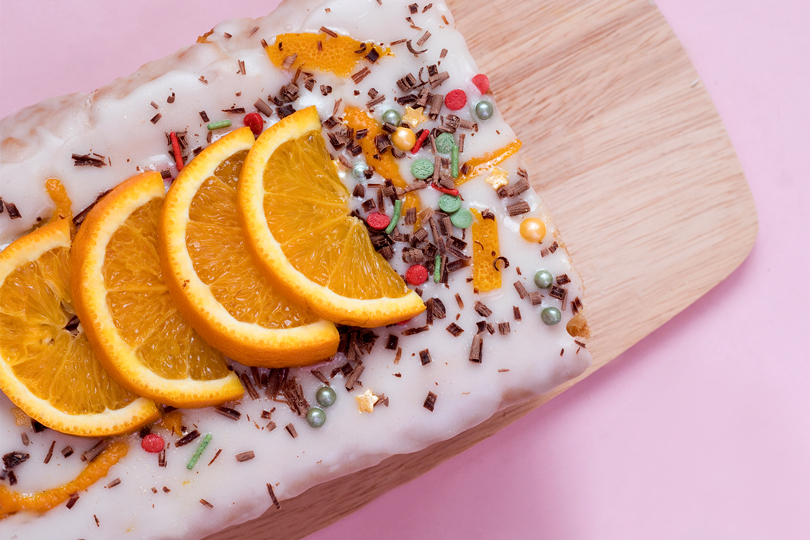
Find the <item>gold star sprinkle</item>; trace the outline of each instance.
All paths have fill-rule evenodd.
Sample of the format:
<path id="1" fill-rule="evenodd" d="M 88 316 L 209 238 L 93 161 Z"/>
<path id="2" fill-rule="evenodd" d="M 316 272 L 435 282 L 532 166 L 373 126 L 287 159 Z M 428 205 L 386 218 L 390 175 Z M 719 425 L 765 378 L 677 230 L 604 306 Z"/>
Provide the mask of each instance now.
<path id="1" fill-rule="evenodd" d="M 417 127 L 420 123 L 425 122 L 429 119 L 423 115 L 423 108 L 421 107 L 414 109 L 409 106 L 406 106 L 406 111 L 402 118 L 402 121 L 407 123 L 411 128 Z"/>
<path id="2" fill-rule="evenodd" d="M 500 169 L 496 167 L 486 179 L 486 182 L 491 185 L 494 190 L 496 190 L 504 186 L 508 185 L 508 176 L 507 172 Z"/>
<path id="3" fill-rule="evenodd" d="M 355 398 L 358 403 L 359 412 L 373 412 L 374 408 L 374 404 L 380 399 L 374 395 L 370 389 L 368 389 L 362 394 L 356 395 Z"/>

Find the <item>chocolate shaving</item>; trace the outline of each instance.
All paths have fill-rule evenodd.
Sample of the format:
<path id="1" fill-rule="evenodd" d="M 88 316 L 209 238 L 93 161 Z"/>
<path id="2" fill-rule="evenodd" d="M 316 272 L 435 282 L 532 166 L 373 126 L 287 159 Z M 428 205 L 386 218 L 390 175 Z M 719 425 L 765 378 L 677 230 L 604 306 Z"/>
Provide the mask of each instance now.
<path id="1" fill-rule="evenodd" d="M 437 395 L 432 392 L 428 392 L 428 394 L 424 402 L 423 407 L 427 409 L 433 413 L 435 405 L 437 399 Z"/>
<path id="2" fill-rule="evenodd" d="M 518 306 L 513 306 L 513 315 L 515 320 L 517 321 L 521 321 L 521 315 L 520 310 Z"/>
<path id="3" fill-rule="evenodd" d="M 399 337 L 393 334 L 389 334 L 385 348 L 391 350 L 396 350 L 398 346 L 398 343 Z"/>
<path id="4" fill-rule="evenodd" d="M 237 421 L 241 418 L 241 412 L 232 408 L 227 407 L 223 406 L 214 407 L 214 411 L 223 416 L 232 420 Z"/>
<path id="5" fill-rule="evenodd" d="M 508 322 L 504 322 L 502 323 L 498 323 L 498 330 L 501 335 L 505 335 L 509 333 L 510 333 L 510 323 Z"/>
<path id="6" fill-rule="evenodd" d="M 312 369 L 314 370 L 311 370 L 311 374 L 317 378 L 320 382 L 326 385 L 329 385 L 329 380 L 323 373 L 316 369 Z"/>
<path id="7" fill-rule="evenodd" d="M 17 481 L 16 473 L 13 472 L 15 471 L 7 471 L 8 481 L 9 479 L 9 485 L 12 486 L 16 485 L 18 480 Z"/>
<path id="8" fill-rule="evenodd" d="M 553 242 L 551 246 L 549 246 L 549 252 L 553 254 L 559 247 L 558 243 L 556 242 L 557 241 Z"/>
<path id="9" fill-rule="evenodd" d="M 419 355 L 421 363 L 423 366 L 431 362 L 432 360 L 428 349 L 423 349 L 425 350 L 419 351 Z"/>
<path id="10" fill-rule="evenodd" d="M 486 305 L 479 301 L 476 301 L 474 305 L 474 310 L 482 316 L 485 317 L 491 316 L 492 312 Z"/>
<path id="11" fill-rule="evenodd" d="M 239 377 L 251 399 L 255 400 L 259 398 L 259 395 L 246 373 L 241 373 Z"/>
<path id="12" fill-rule="evenodd" d="M 347 391 L 352 391 L 357 383 L 360 376 L 365 368 L 361 363 L 352 370 L 346 381 L 345 385 L 344 385 Z"/>
<path id="13" fill-rule="evenodd" d="M 70 496 L 66 506 L 68 509 L 72 509 L 72 508 L 80 498 L 78 494 L 79 493 L 72 493 Z"/>
<path id="14" fill-rule="evenodd" d="M 510 264 L 507 258 L 502 256 L 498 256 L 493 262 L 493 267 L 498 271 L 508 268 Z M 502 260 L 504 264 L 502 268 L 498 268 L 497 262 Z"/>
<path id="15" fill-rule="evenodd" d="M 527 289 L 526 291 L 525 287 L 522 282 L 518 281 L 516 281 L 515 283 L 514 281 L 514 286 L 518 293 L 521 299 L 525 299 L 528 294 Z"/>
<path id="16" fill-rule="evenodd" d="M 385 100 L 385 95 L 380 95 L 366 103 L 366 107 L 370 109 L 377 105 L 381 103 Z"/>
<path id="17" fill-rule="evenodd" d="M 369 62 L 374 63 L 380 58 L 380 56 L 376 49 L 372 48 L 371 50 L 365 57 Z"/>
<path id="18" fill-rule="evenodd" d="M 252 451 L 248 451 L 235 455 L 237 462 L 243 462 L 248 461 L 254 459 L 255 455 L 256 454 Z"/>
<path id="19" fill-rule="evenodd" d="M 30 458 L 30 455 L 26 453 L 14 451 L 3 455 L 2 459 L 5 470 L 9 470 L 17 466 L 26 461 Z"/>
<path id="20" fill-rule="evenodd" d="M 371 73 L 367 67 L 363 67 L 361 70 L 350 76 L 355 84 L 359 84 L 363 79 Z"/>
<path id="21" fill-rule="evenodd" d="M 280 509 L 280 504 L 275 494 L 271 484 L 267 482 L 266 486 L 267 485 L 268 492 L 274 505 L 277 509 Z"/>
<path id="22" fill-rule="evenodd" d="M 199 431 L 195 429 L 182 437 L 175 443 L 175 447 L 180 447 L 184 446 L 188 444 L 200 436 Z"/>
<path id="23" fill-rule="evenodd" d="M 567 290 L 561 287 L 554 285 L 553 284 L 549 292 L 549 296 L 553 298 L 558 299 L 562 302 L 562 309 L 565 310 L 565 301 L 567 294 Z"/>
<path id="24" fill-rule="evenodd" d="M 338 34 L 330 29 L 329 29 L 324 26 L 320 27 L 319 32 L 323 33 L 333 38 L 339 37 L 338 36 Z"/>
<path id="25" fill-rule="evenodd" d="M 166 447 L 159 452 L 158 457 L 158 463 L 159 467 L 164 467 L 164 469 L 167 465 L 166 456 Z"/>
<path id="26" fill-rule="evenodd" d="M 107 165 L 106 158 L 103 156 L 99 156 L 96 154 L 91 155 L 90 153 L 84 155 L 73 153 L 72 158 L 74 161 L 74 166 L 92 166 L 100 168 Z M 12 206 L 14 206 L 14 210 L 16 213 L 16 207 L 10 203 L 6 202 L 6 207 L 9 211 L 10 215 L 12 214 Z"/>
<path id="27" fill-rule="evenodd" d="M 236 114 L 244 114 L 246 111 L 246 109 L 242 107 L 234 107 L 227 109 L 223 109 L 222 112 Z"/>
<path id="28" fill-rule="evenodd" d="M 168 487 L 164 486 L 163 487 L 162 489 L 164 493 L 169 493 L 171 491 Z"/>
<path id="29" fill-rule="evenodd" d="M 213 506 L 211 503 L 204 499 L 200 499 L 200 501 L 199 502 L 204 506 L 210 509 L 214 507 Z"/>
<path id="30" fill-rule="evenodd" d="M 570 278 L 566 274 L 562 274 L 556 277 L 556 281 L 557 285 L 563 285 L 571 282 Z"/>
<path id="31" fill-rule="evenodd" d="M 423 53 L 427 52 L 427 48 L 423 50 L 419 51 L 415 50 L 412 45 L 411 40 L 406 40 L 406 45 L 409 51 L 410 52 L 416 56 Z"/>
<path id="32" fill-rule="evenodd" d="M 222 449 L 218 449 L 211 461 L 209 461 L 208 466 L 212 465 L 214 461 L 218 458 L 222 451 Z"/>
<path id="33" fill-rule="evenodd" d="M 576 315 L 582 307 L 582 303 L 578 296 L 571 302 L 571 306 L 573 314 Z"/>
<path id="34" fill-rule="evenodd" d="M 528 294 L 530 300 L 532 305 L 538 305 L 542 303 L 542 301 L 543 295 L 538 292 L 533 292 Z"/>
<path id="35" fill-rule="evenodd" d="M 242 75 L 246 75 L 246 73 L 245 62 L 242 60 L 238 60 L 238 63 L 239 69 L 237 73 Z"/>
<path id="36" fill-rule="evenodd" d="M 477 333 L 473 338 L 471 347 L 469 355 L 469 359 L 471 362 L 480 363 L 482 362 L 482 352 L 483 338 L 481 333 Z"/>
<path id="37" fill-rule="evenodd" d="M 402 348 L 398 346 L 394 361 L 395 366 L 397 364 L 398 364 L 401 358 L 402 354 Z"/>
<path id="38" fill-rule="evenodd" d="M 108 444 L 108 440 L 100 440 L 97 444 L 90 449 L 85 452 L 81 455 L 81 460 L 88 463 L 93 461 L 97 457 L 107 448 Z"/>
<path id="39" fill-rule="evenodd" d="M 418 334 L 429 330 L 429 326 L 421 326 L 423 327 L 410 328 L 403 331 L 403 335 L 408 336 Z"/>
<path id="40" fill-rule="evenodd" d="M 416 45 L 419 47 L 423 46 L 426 41 L 431 37 L 431 33 L 427 30 L 424 35 L 417 41 Z"/>
<path id="41" fill-rule="evenodd" d="M 199 114 L 203 122 L 209 122 L 210 120 L 206 112 L 207 111 L 200 111 Z"/>
<path id="42" fill-rule="evenodd" d="M 311 407 L 306 399 L 302 388 L 296 376 L 294 378 L 284 383 L 281 387 L 281 391 L 292 411 L 302 417 L 306 416 L 307 410 Z"/>
<path id="43" fill-rule="evenodd" d="M 120 478 L 116 478 L 110 482 L 105 486 L 108 489 L 110 489 L 120 484 L 121 482 Z"/>
<path id="44" fill-rule="evenodd" d="M 507 206 L 506 208 L 510 216 L 516 216 L 524 214 L 530 211 L 530 205 L 524 201 L 520 201 Z"/>
<path id="45" fill-rule="evenodd" d="M 156 109 L 158 109 L 159 108 L 158 104 L 153 101 L 152 100 L 151 105 L 152 107 Z"/>
<path id="46" fill-rule="evenodd" d="M 450 333 L 455 337 L 457 337 L 463 333 L 463 329 L 455 323 L 451 323 L 450 325 L 446 327 L 446 330 Z"/>
<path id="47" fill-rule="evenodd" d="M 30 442 L 29 438 L 27 434 L 23 432 L 22 434 L 21 432 L 21 439 L 24 446 L 28 446 Z"/>
<path id="48" fill-rule="evenodd" d="M 462 299 L 460 295 L 457 292 L 455 295 L 455 298 L 460 309 L 462 309 L 464 308 L 464 304 Z"/>
<path id="49" fill-rule="evenodd" d="M 254 104 L 255 108 L 266 117 L 272 117 L 273 111 L 269 104 L 259 97 Z"/>
<path id="50" fill-rule="evenodd" d="M 439 86 L 444 82 L 450 77 L 448 72 L 442 72 L 428 78 L 431 88 L 435 88 Z"/>
<path id="51" fill-rule="evenodd" d="M 290 423 L 285 426 L 285 429 L 290 435 L 293 439 L 297 438 L 298 435 L 296 430 L 293 424 L 291 423 Z"/>
<path id="52" fill-rule="evenodd" d="M 409 8 L 411 14 L 416 14 L 418 11 L 418 4 L 414 3 L 415 4 L 411 4 L 407 7 Z"/>
<path id="53" fill-rule="evenodd" d="M 49 448 L 48 452 L 44 460 L 44 463 L 47 464 L 49 463 L 53 455 L 55 445 L 56 441 L 53 441 Z"/>
<path id="54" fill-rule="evenodd" d="M 283 60 L 281 68 L 285 69 L 290 69 L 294 63 L 297 58 L 298 54 L 295 54 L 288 56 Z"/>

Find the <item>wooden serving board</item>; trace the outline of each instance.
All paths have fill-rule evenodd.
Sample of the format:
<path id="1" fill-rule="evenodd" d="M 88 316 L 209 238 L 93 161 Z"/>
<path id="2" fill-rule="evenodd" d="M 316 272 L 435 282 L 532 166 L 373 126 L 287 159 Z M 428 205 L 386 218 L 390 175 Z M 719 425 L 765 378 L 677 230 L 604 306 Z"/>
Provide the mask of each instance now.
<path id="1" fill-rule="evenodd" d="M 583 376 L 541 397 L 501 411 L 479 426 L 418 453 L 391 457 L 377 466 L 315 487 L 252 521 L 212 535 L 207 540 L 298 539 L 320 529 L 363 506 L 385 492 L 415 478 L 494 433 L 594 372 L 687 307 L 737 268 L 752 248 L 758 227 L 755 207 L 737 157 L 716 110 L 676 37 L 656 7 L 647 0 L 450 0 L 450 7 L 482 71 L 490 76 L 499 107 L 524 143 L 522 151 L 535 186 L 551 207 L 570 253 L 585 280 L 589 319 L 594 336 L 589 345 L 595 363 Z"/>

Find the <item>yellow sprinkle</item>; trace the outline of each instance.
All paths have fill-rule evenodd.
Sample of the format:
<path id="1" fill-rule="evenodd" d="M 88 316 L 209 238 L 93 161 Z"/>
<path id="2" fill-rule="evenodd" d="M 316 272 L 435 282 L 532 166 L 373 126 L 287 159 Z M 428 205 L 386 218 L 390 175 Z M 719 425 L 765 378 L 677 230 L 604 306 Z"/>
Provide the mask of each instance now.
<path id="1" fill-rule="evenodd" d="M 492 171 L 490 175 L 486 178 L 486 182 L 491 185 L 494 190 L 496 190 L 504 186 L 508 185 L 508 173 L 500 168 L 495 167 Z"/>
<path id="2" fill-rule="evenodd" d="M 367 412 L 371 413 L 374 409 L 374 404 L 380 399 L 374 395 L 370 389 L 368 389 L 362 394 L 356 395 L 355 398 L 358 403 L 359 412 Z"/>

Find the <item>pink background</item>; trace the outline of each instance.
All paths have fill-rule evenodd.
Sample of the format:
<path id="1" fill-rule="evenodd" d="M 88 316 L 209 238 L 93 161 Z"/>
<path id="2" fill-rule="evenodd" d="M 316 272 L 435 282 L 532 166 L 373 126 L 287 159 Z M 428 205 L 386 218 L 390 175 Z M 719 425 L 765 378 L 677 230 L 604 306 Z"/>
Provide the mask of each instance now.
<path id="1" fill-rule="evenodd" d="M 408 485 L 391 492 L 358 512 L 309 538 L 313 540 L 353 539 L 362 536 L 392 539 L 437 538 L 494 539 L 810 539 L 810 354 L 807 341 L 810 301 L 810 51 L 810 3 L 805 0 L 657 0 L 659 6 L 689 54 L 722 116 L 753 192 L 760 218 L 760 234 L 750 257 L 731 277 L 659 330 L 584 382 L 467 452 Z M 227 17 L 264 15 L 276 2 L 272 0 L 169 2 L 34 1 L 0 0 L 0 116 L 53 95 L 95 88 L 193 40 L 201 32 Z"/>

